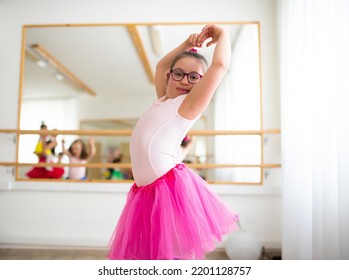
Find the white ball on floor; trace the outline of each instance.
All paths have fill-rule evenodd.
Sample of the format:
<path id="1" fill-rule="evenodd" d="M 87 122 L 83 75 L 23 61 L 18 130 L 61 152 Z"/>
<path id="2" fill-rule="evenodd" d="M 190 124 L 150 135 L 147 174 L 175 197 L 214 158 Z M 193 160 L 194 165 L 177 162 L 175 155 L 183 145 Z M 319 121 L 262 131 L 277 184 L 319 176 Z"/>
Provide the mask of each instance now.
<path id="1" fill-rule="evenodd" d="M 233 260 L 256 260 L 260 257 L 262 248 L 261 243 L 257 239 L 254 234 L 248 232 L 243 230 L 237 230 L 229 235 L 226 242 L 225 250 L 228 257 Z"/>

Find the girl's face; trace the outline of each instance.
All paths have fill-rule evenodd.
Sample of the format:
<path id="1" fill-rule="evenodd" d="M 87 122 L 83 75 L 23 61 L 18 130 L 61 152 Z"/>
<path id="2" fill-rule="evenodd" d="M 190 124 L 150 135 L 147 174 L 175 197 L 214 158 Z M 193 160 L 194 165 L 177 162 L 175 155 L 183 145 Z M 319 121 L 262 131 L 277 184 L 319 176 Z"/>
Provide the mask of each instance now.
<path id="1" fill-rule="evenodd" d="M 184 77 L 181 81 L 177 81 L 173 79 L 170 74 L 168 80 L 168 84 L 166 93 L 166 97 L 169 98 L 175 98 L 179 96 L 184 94 L 188 94 L 190 91 L 196 84 L 193 84 L 188 81 L 188 77 L 186 74 Z M 173 69 L 179 68 L 180 69 L 185 73 L 196 72 L 201 75 L 205 74 L 204 73 L 205 68 L 203 64 L 199 59 L 192 57 L 184 57 L 177 61 L 175 65 L 174 64 Z"/>
<path id="2" fill-rule="evenodd" d="M 81 142 L 76 142 L 72 144 L 71 149 L 72 154 L 74 157 L 78 157 L 78 159 L 81 155 L 82 150 L 82 146 Z"/>

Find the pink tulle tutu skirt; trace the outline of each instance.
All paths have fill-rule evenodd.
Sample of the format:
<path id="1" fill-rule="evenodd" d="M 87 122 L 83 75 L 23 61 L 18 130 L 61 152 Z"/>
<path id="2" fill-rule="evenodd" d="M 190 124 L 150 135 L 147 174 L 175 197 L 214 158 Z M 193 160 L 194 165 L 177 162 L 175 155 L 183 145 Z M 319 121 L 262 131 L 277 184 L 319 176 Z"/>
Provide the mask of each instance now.
<path id="1" fill-rule="evenodd" d="M 110 241 L 108 258 L 122 260 L 156 260 L 179 259 L 203 259 L 206 253 L 215 249 L 215 242 L 223 240 L 221 236 L 237 228 L 238 215 L 231 210 L 220 197 L 209 189 L 206 182 L 198 175 L 181 163 L 149 185 L 138 187 L 135 183 L 128 192 L 127 201 Z"/>

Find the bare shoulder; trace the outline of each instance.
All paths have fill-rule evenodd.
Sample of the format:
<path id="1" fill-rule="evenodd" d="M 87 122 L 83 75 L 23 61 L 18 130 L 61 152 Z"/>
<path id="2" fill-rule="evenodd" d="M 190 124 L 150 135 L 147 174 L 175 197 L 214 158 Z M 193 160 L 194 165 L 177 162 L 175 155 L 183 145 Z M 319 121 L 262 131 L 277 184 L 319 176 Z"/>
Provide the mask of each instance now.
<path id="1" fill-rule="evenodd" d="M 225 69 L 217 68 L 219 69 L 214 69 L 214 67 L 210 67 L 210 68 L 200 82 L 200 83 L 193 88 L 184 100 L 180 106 L 178 111 L 179 115 L 187 119 L 194 119 L 204 112 L 208 106 L 214 94 L 226 72 Z"/>

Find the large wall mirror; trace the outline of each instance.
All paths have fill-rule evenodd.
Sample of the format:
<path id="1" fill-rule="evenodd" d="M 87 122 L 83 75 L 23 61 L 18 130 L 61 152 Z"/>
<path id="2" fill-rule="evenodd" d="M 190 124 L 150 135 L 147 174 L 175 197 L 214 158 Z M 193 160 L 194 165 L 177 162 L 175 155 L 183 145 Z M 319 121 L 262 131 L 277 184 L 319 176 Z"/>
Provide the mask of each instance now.
<path id="1" fill-rule="evenodd" d="M 153 81 L 156 63 L 165 54 L 179 44 L 192 33 L 200 31 L 205 23 L 172 24 L 166 23 L 136 24 L 36 25 L 23 27 L 22 73 L 20 99 L 20 120 L 19 129 L 24 130 L 39 130 L 43 121 L 49 130 L 132 130 L 138 118 L 156 98 Z M 232 56 L 231 67 L 208 108 L 191 131 L 207 131 L 211 133 L 199 133 L 192 137 L 192 144 L 185 161 L 192 164 L 203 177 L 211 182 L 219 182 L 260 183 L 261 177 L 262 152 L 261 119 L 261 102 L 259 32 L 259 23 L 226 23 L 216 23 L 223 25 L 229 30 L 231 37 Z M 129 163 L 128 147 L 129 135 L 71 135 L 58 133 L 56 139 L 58 144 L 54 151 L 57 156 L 62 150 L 61 144 L 63 137 L 67 148 L 77 138 L 82 138 L 87 144 L 88 138 L 93 137 L 95 141 L 96 153 L 91 162 L 100 163 Z M 18 148 L 18 163 L 35 163 L 39 160 L 33 152 L 39 137 L 38 134 L 21 134 Z M 129 168 L 122 169 L 124 177 L 111 177 L 111 168 L 88 168 L 87 177 L 91 180 L 119 179 L 132 178 Z M 19 168 L 18 179 L 29 179 L 26 175 L 31 166 L 24 165 Z M 211 60 L 213 48 L 204 48 L 198 50 Z M 215 136 L 214 131 L 239 131 L 242 133 L 219 133 Z M 219 166 L 207 168 L 207 164 L 219 164 Z M 68 163 L 64 155 L 61 162 Z M 62 178 L 66 178 L 67 166 Z"/>

